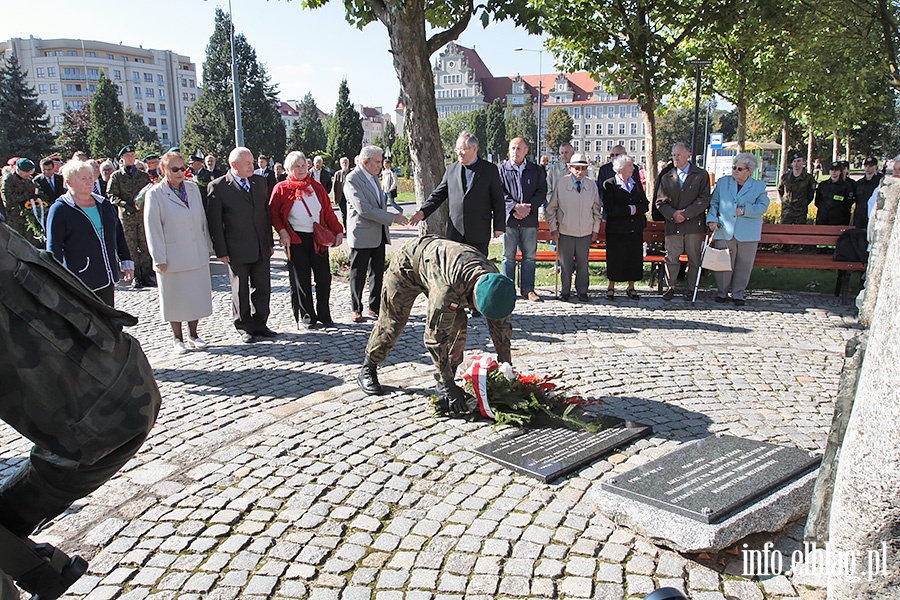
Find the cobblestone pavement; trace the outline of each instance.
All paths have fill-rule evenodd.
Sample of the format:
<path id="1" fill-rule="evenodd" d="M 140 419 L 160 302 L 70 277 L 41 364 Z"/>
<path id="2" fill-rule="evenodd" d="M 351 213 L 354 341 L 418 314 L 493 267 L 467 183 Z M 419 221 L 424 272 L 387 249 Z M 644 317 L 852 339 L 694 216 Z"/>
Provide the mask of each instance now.
<path id="1" fill-rule="evenodd" d="M 674 553 L 612 524 L 591 507 L 589 490 L 608 474 L 625 471 L 669 451 L 685 441 L 720 432 L 818 450 L 824 449 L 845 342 L 858 329 L 851 309 L 824 295 L 754 292 L 742 310 L 713 303 L 709 290 L 694 307 L 680 299 L 667 303 L 644 287 L 641 301 L 594 299 L 592 303 L 519 302 L 514 320 L 514 362 L 523 371 L 562 372 L 580 395 L 603 398 L 605 412 L 654 425 L 655 433 L 551 485 L 519 475 L 474 454 L 471 449 L 503 434 L 488 423 L 435 418 L 427 398 L 433 370 L 422 343 L 424 303 L 418 304 L 410 323 L 380 374 L 390 394 L 380 399 L 365 397 L 354 384 L 372 322 L 350 325 L 348 285 L 336 279 L 331 294 L 337 329 L 298 332 L 290 317 L 283 257 L 273 260 L 273 315 L 268 325 L 282 333 L 276 340 L 240 345 L 231 326 L 228 283 L 220 267 L 214 277 L 214 316 L 201 322 L 200 333 L 211 343 L 210 351 L 172 357 L 169 327 L 159 321 L 156 290 L 118 291 L 117 304 L 141 317 L 133 332 L 152 361 L 164 400 L 159 420 L 144 448 L 111 482 L 75 506 L 36 536 L 90 559 L 90 570 L 65 597 L 90 599 L 307 598 L 314 600 L 448 600 L 501 597 L 640 598 L 663 584 L 683 589 L 694 599 L 825 598 L 816 581 L 780 576 L 755 581 L 742 578 L 739 552 L 709 557 Z M 29 445 L 5 426 L 0 431 L 0 479 L 5 478 L 23 458 Z M 484 349 L 490 342 L 485 322 L 470 322 L 469 351 Z M 794 525 L 777 543 L 786 552 L 799 547 L 800 525 Z"/>

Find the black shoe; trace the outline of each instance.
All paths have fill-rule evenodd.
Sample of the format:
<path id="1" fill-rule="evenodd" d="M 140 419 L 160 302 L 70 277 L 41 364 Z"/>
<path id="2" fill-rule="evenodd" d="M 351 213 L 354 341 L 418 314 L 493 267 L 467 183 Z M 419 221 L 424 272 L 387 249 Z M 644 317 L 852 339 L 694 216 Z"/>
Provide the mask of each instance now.
<path id="1" fill-rule="evenodd" d="M 728 301 L 728 297 L 726 296 L 722 296 L 716 295 L 715 298 L 715 302 L 718 303 L 724 303 Z"/>
<path id="2" fill-rule="evenodd" d="M 254 339 L 253 335 L 246 331 L 239 331 L 239 336 L 242 342 L 245 343 L 253 343 Z"/>
<path id="3" fill-rule="evenodd" d="M 370 395 L 375 395 L 380 396 L 384 394 L 383 388 L 378 380 L 377 373 L 377 369 L 375 366 L 363 365 L 358 375 L 357 380 L 359 385 L 362 390 Z"/>
<path id="4" fill-rule="evenodd" d="M 335 327 L 335 322 L 332 320 L 328 320 L 326 321 L 322 321 L 321 323 L 322 327 L 327 328 L 331 328 Z"/>
<path id="5" fill-rule="evenodd" d="M 471 317 L 474 318 L 481 318 L 483 315 L 478 310 L 473 308 L 472 310 L 471 308 Z"/>
<path id="6" fill-rule="evenodd" d="M 562 294 L 559 296 L 559 300 L 563 302 L 569 302 L 570 300 L 570 294 Z"/>
<path id="7" fill-rule="evenodd" d="M 132 281 L 131 284 L 132 289 L 142 289 L 144 286 L 141 280 L 136 276 L 135 277 Z"/>
<path id="8" fill-rule="evenodd" d="M 733 302 L 735 306 L 744 306 L 746 303 L 744 299 L 733 299 Z"/>
<path id="9" fill-rule="evenodd" d="M 667 301 L 671 301 L 674 298 L 675 292 L 674 288 L 669 288 L 663 293 L 662 298 Z"/>
<path id="10" fill-rule="evenodd" d="M 583 302 L 589 302 L 590 300 L 588 294 L 578 294 L 578 299 Z"/>
<path id="11" fill-rule="evenodd" d="M 298 327 L 303 329 L 307 329 L 307 330 L 316 328 L 316 321 L 315 321 L 307 317 L 301 319 L 298 323 Z"/>
<path id="12" fill-rule="evenodd" d="M 278 337 L 278 333 L 266 327 L 263 328 L 256 331 L 256 335 L 263 337 L 270 338 Z"/>

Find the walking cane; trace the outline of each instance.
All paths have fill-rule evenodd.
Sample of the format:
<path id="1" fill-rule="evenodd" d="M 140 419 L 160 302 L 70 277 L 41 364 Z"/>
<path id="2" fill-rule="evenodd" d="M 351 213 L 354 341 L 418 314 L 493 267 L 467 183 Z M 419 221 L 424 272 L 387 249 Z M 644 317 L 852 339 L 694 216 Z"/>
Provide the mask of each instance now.
<path id="1" fill-rule="evenodd" d="M 702 275 L 702 270 L 703 259 L 705 255 L 707 249 L 711 244 L 713 240 L 714 232 L 710 232 L 709 236 L 705 242 L 702 250 L 698 267 L 698 272 L 697 277 L 694 288 L 691 302 L 695 303 L 698 291 L 699 285 L 700 280 Z"/>

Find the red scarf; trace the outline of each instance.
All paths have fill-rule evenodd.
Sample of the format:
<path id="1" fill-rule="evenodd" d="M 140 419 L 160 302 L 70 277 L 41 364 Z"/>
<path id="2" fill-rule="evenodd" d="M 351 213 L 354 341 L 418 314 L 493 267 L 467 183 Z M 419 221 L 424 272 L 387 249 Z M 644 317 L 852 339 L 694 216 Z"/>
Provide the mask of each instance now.
<path id="1" fill-rule="evenodd" d="M 307 194 L 316 195 L 312 183 L 314 180 L 311 175 L 308 174 L 303 180 L 296 180 L 291 176 L 287 177 L 283 183 L 289 188 L 293 190 L 298 190 L 298 194 L 307 193 Z M 297 194 L 296 198 L 300 198 Z"/>

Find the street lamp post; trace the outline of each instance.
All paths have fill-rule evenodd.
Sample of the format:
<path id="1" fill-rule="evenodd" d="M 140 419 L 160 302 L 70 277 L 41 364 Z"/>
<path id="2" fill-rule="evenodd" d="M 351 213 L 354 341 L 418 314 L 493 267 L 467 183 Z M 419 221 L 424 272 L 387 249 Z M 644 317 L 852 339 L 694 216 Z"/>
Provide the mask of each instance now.
<path id="1" fill-rule="evenodd" d="M 696 67 L 696 85 L 694 111 L 692 136 L 691 143 L 691 159 L 696 164 L 696 157 L 695 153 L 697 145 L 696 141 L 698 130 L 699 102 L 700 102 L 700 87 L 702 68 L 712 64 L 712 60 L 701 60 L 688 60 L 687 64 Z"/>
<path id="2" fill-rule="evenodd" d="M 537 146 L 535 156 L 535 160 L 539 163 L 541 154 L 541 142 L 542 120 L 542 59 L 543 49 L 538 50 L 522 48 L 515 48 L 514 52 L 534 52 L 539 54 L 539 82 L 538 89 L 539 93 L 538 98 L 538 113 L 536 143 Z"/>
<path id="3" fill-rule="evenodd" d="M 238 69 L 237 65 L 234 32 L 235 31 L 231 0 L 229 0 L 230 42 L 231 40 L 232 66 L 232 75 L 233 101 L 235 117 L 235 141 L 236 147 L 244 147 L 244 134 L 242 126 L 242 120 L 240 102 L 240 88 L 238 78 Z"/>

